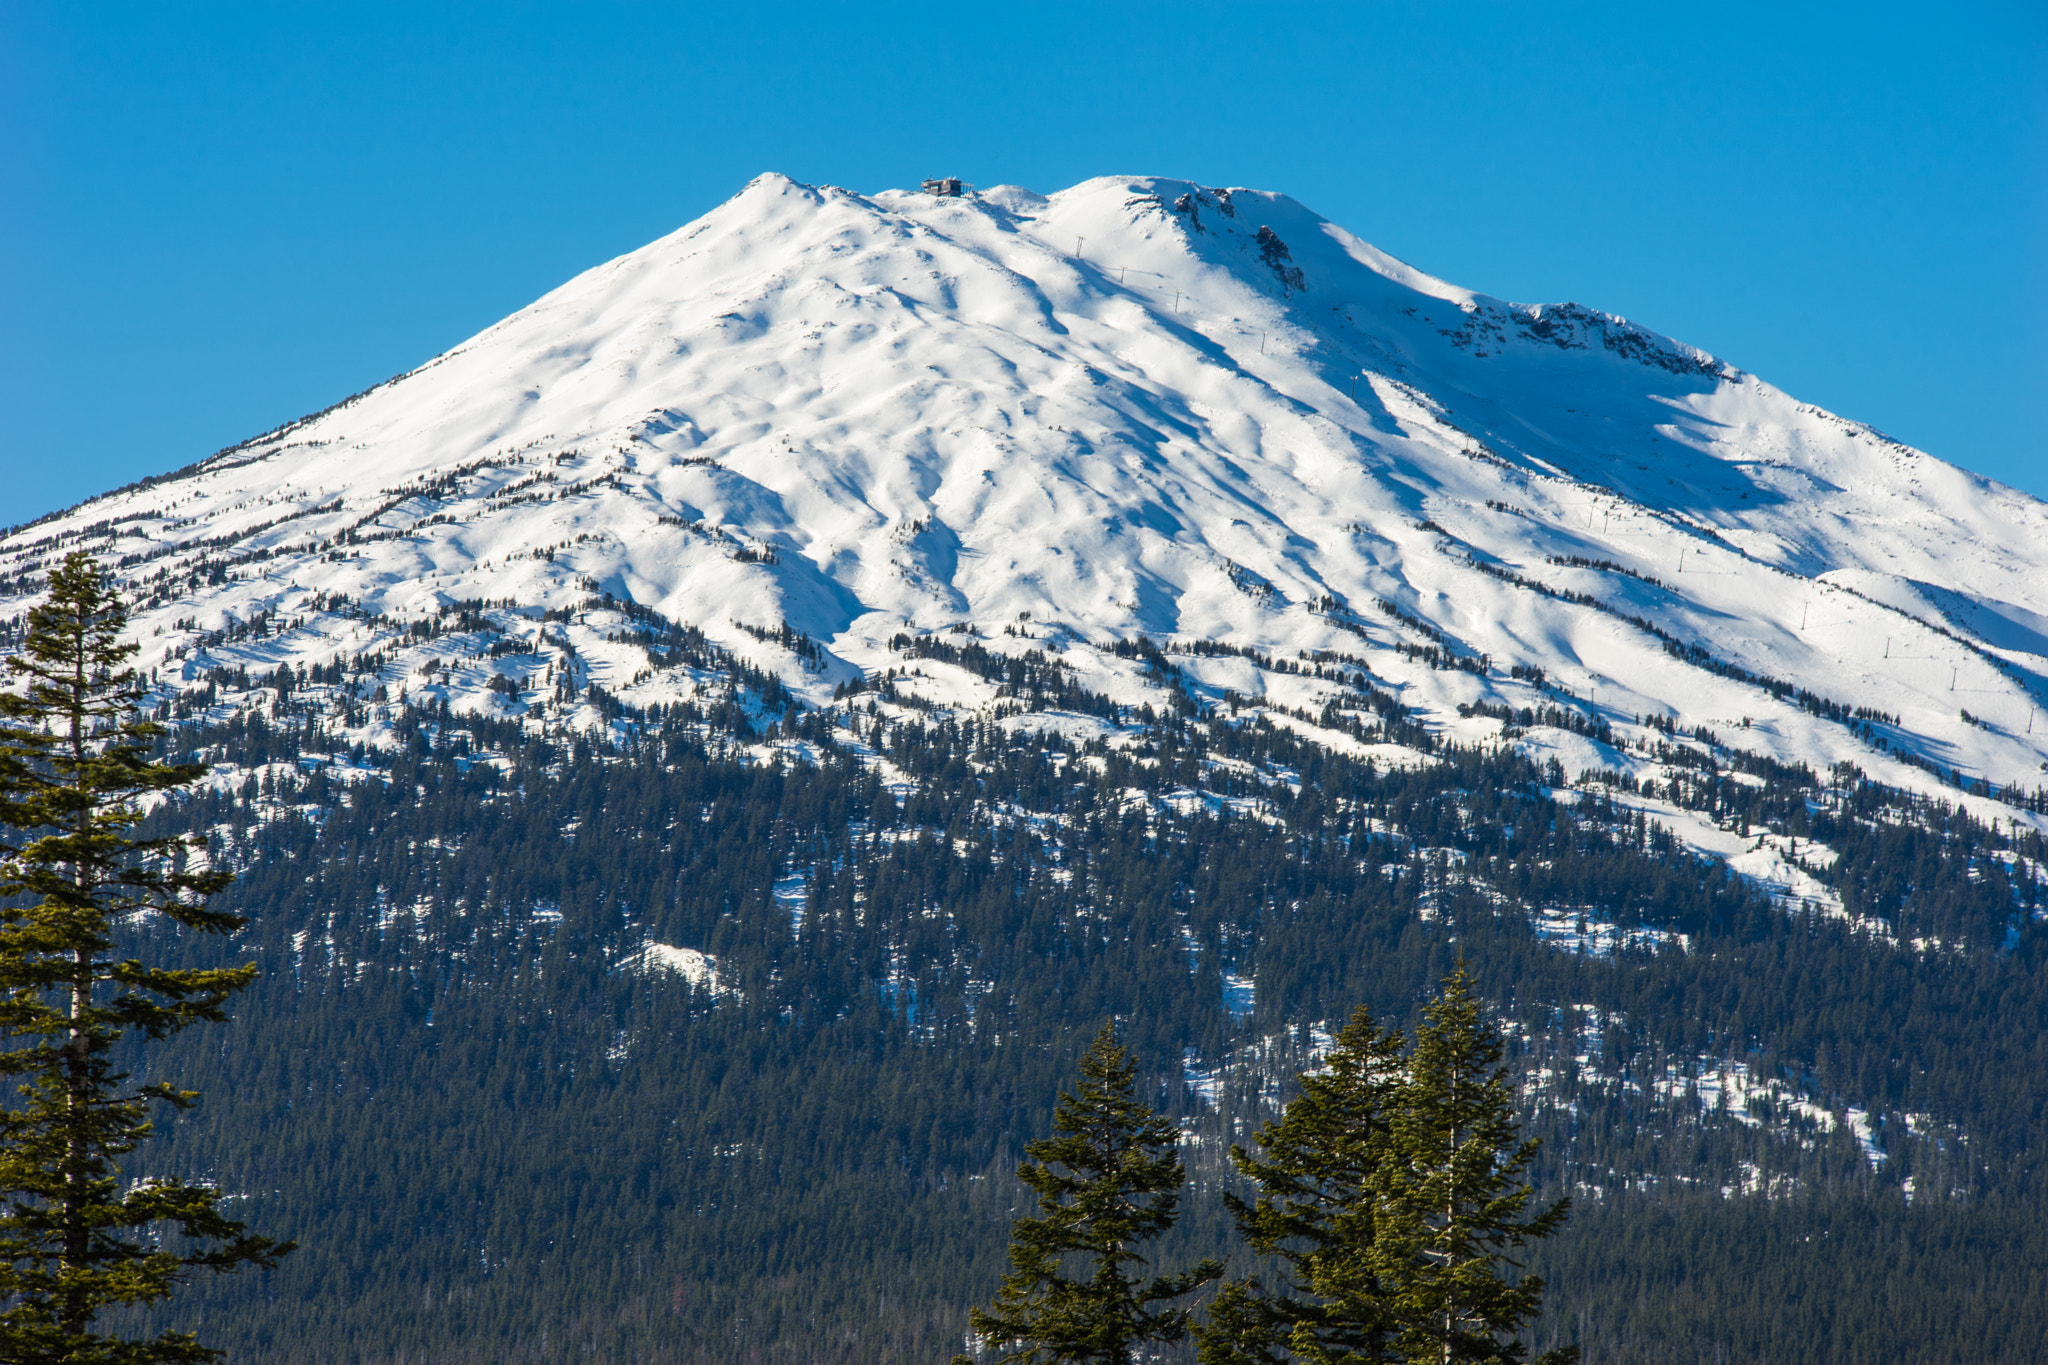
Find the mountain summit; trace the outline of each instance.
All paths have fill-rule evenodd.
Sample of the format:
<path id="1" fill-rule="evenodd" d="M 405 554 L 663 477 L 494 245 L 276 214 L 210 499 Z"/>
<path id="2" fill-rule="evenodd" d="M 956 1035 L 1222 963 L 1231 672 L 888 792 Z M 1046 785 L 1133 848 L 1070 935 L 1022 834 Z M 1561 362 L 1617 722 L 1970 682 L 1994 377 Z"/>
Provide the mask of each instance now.
<path id="1" fill-rule="evenodd" d="M 608 641 L 607 615 L 524 629 L 525 653 L 453 658 L 408 636 L 408 622 L 460 603 L 559 612 L 597 598 L 696 627 L 818 704 L 860 671 L 886 668 L 900 632 L 971 631 L 997 649 L 1049 648 L 1113 696 L 1143 681 L 1103 647 L 1132 638 L 1218 642 L 1241 652 L 1191 662 L 1190 683 L 1206 701 L 1311 714 L 1344 699 L 1315 679 L 1246 662 L 1249 655 L 1342 660 L 1438 729 L 1471 742 L 1558 701 L 1613 727 L 1609 741 L 1538 724 L 1509 737 L 1570 767 L 1652 773 L 1628 741 L 1676 725 L 1742 732 L 1743 748 L 1820 769 L 1847 762 L 1898 786 L 2033 787 L 2048 756 L 2048 506 L 1795 400 L 1715 357 L 1591 308 L 1510 304 L 1446 284 L 1389 257 L 1284 195 L 1146 177 L 1099 177 L 1049 197 L 1009 186 L 961 197 L 814 187 L 766 174 L 694 224 L 586 273 L 411 373 L 192 466 L 21 528 L 0 543 L 0 617 L 19 610 L 56 554 L 81 545 L 118 564 L 144 598 L 145 663 L 189 687 L 224 660 L 265 670 L 385 649 L 417 671 L 409 696 L 522 715 L 542 682 L 593 683 L 630 706 L 686 695 L 699 680 Z"/>

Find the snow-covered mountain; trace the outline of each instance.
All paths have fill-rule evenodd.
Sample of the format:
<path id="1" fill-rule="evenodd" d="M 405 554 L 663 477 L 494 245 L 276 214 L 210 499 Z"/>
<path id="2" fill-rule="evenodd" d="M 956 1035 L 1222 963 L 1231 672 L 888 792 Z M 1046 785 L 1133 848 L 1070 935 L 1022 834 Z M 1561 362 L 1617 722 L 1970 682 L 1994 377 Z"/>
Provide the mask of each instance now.
<path id="1" fill-rule="evenodd" d="M 1363 676 L 1451 736 L 1555 752 L 1567 770 L 1663 771 L 1647 747 L 1675 728 L 1817 770 L 1849 762 L 1879 781 L 1955 794 L 2026 822 L 1991 791 L 2048 785 L 2048 504 L 1809 406 L 1717 358 L 1587 307 L 1508 304 L 1423 275 L 1282 195 L 1142 177 L 1100 177 L 1049 197 L 1008 186 L 956 199 L 898 191 L 868 197 L 766 174 L 698 222 L 585 274 L 409 374 L 185 469 L 51 516 L 0 539 L 0 621 L 23 610 L 55 556 L 84 546 L 135 586 L 143 664 L 188 697 L 242 665 L 258 684 L 281 663 L 329 665 L 377 654 L 389 697 L 573 722 L 592 682 L 631 705 L 688 695 L 708 678 L 622 640 L 628 603 L 695 627 L 820 705 L 854 677 L 903 663 L 889 642 L 901 632 L 972 632 L 991 650 L 1059 653 L 1096 689 L 1141 700 L 1143 666 L 1106 648 L 1131 637 L 1229 647 L 1179 660 L 1206 699 L 1311 726 Z M 993 686 L 930 664 L 918 684 L 956 706 L 987 703 Z M 1613 744 L 1541 720 L 1545 706 L 1606 720 Z M 414 628 L 468 603 L 459 639 Z"/>

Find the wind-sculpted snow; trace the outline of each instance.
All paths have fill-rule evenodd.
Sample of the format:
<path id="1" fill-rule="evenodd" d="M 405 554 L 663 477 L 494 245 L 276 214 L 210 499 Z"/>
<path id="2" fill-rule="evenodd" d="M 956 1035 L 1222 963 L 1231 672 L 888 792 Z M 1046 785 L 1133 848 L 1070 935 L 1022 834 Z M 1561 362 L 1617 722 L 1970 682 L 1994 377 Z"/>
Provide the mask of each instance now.
<path id="1" fill-rule="evenodd" d="M 630 706 L 690 695 L 716 672 L 630 637 L 664 618 L 773 674 L 808 703 L 898 660 L 892 636 L 963 628 L 995 652 L 1043 649 L 1070 662 L 1083 682 L 1135 703 L 1151 692 L 1141 673 L 1103 652 L 1117 640 L 1222 642 L 1240 652 L 1178 658 L 1201 700 L 1312 718 L 1379 688 L 1450 738 L 1515 742 L 1576 770 L 1664 774 L 1645 747 L 1675 729 L 1818 770 L 1850 762 L 1877 780 L 1931 791 L 1967 778 L 1983 804 L 2048 784 L 2048 506 L 1795 400 L 1718 359 L 1591 308 L 1511 305 L 1430 279 L 1280 195 L 1140 177 L 1098 178 L 1050 197 L 1007 187 L 960 199 L 806 186 L 767 174 L 700 221 L 579 277 L 408 375 L 184 470 L 19 529 L 0 544 L 0 620 L 20 612 L 56 556 L 79 545 L 105 556 L 140 593 L 143 663 L 188 698 L 230 670 L 375 661 L 386 698 L 573 719 L 593 685 Z M 1549 707 L 1588 719 L 1585 727 L 1519 722 Z M 1279 669 L 1320 652 L 1342 665 Z"/>

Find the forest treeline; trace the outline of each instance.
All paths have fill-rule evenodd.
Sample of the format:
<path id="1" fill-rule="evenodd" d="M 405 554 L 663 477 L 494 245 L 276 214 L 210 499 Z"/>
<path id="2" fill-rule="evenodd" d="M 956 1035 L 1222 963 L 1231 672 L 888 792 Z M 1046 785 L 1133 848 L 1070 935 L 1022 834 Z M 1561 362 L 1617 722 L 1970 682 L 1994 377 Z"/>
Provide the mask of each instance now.
<path id="1" fill-rule="evenodd" d="M 1845 1360 L 1879 1340 L 1916 1359 L 2030 1359 L 2047 1302 L 2036 1160 L 2048 1098 L 2048 1000 L 2026 874 L 2043 853 L 1951 811 L 1903 812 L 1874 789 L 1700 780 L 1701 807 L 1849 848 L 1835 882 L 1863 923 L 1784 907 L 1608 799 L 1597 784 L 1576 793 L 1516 755 L 1443 748 L 1430 767 L 1390 769 L 1336 755 L 1273 725 L 1162 708 L 1111 745 L 968 718 L 888 721 L 858 705 L 776 723 L 808 759 L 764 763 L 734 750 L 741 711 L 653 713 L 618 747 L 437 713 L 402 712 L 396 752 L 354 754 L 291 714 L 180 732 L 181 749 L 237 765 L 230 780 L 158 814 L 161 829 L 202 831 L 238 880 L 220 903 L 251 918 L 232 955 L 263 967 L 229 1030 L 146 1058 L 210 1097 L 149 1144 L 143 1168 L 204 1176 L 302 1249 L 270 1274 L 199 1286 L 179 1302 L 238 1357 L 285 1361 L 888 1361 L 950 1357 L 1002 1274 L 1024 1144 L 1052 1132 L 1053 1105 L 1101 1019 L 1117 1018 L 1153 1101 L 1187 1127 L 1188 1201 L 1158 1254 L 1255 1267 L 1221 1201 L 1247 1190 L 1225 1152 L 1279 1110 L 1353 1005 L 1405 1027 L 1462 953 L 1518 1070 L 1540 1194 L 1575 1199 L 1572 1225 L 1534 1254 L 1552 1285 L 1532 1345 L 1582 1344 L 1588 1360 Z M 1530 915 L 1542 906 L 1672 936 L 1567 952 Z M 1779 1086 L 1732 1111 L 1701 1102 L 1702 1069 L 1730 1061 Z M 219 960 L 207 943 L 157 929 L 150 949 L 196 965 Z M 712 973 L 693 980 L 651 944 L 705 954 Z M 1851 1106 L 1869 1115 L 1876 1165 L 1846 1122 Z"/>

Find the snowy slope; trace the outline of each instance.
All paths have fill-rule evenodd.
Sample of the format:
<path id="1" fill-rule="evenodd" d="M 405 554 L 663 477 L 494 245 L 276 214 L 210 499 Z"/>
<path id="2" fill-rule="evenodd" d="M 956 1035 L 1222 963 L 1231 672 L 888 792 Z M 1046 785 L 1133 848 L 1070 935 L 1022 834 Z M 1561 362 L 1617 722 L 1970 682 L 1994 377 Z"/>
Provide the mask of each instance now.
<path id="1" fill-rule="evenodd" d="M 895 633 L 970 627 L 992 648 L 1062 651 L 1094 686 L 1131 692 L 1137 670 L 1097 648 L 1130 636 L 1223 642 L 1284 658 L 1332 650 L 1460 739 L 1487 739 L 1502 723 L 1459 705 L 1563 706 L 1608 720 L 1624 748 L 1536 724 L 1512 740 L 1579 768 L 1657 769 L 1625 743 L 1657 738 L 1638 718 L 1669 719 L 1763 754 L 1936 791 L 1934 769 L 2002 787 L 2048 785 L 2048 505 L 1809 406 L 1706 354 L 1591 309 L 1507 304 L 1422 275 L 1281 195 L 1138 177 L 1097 178 L 1050 197 L 1006 187 L 963 199 L 816 188 L 767 174 L 698 222 L 583 275 L 406 376 L 171 476 L 101 497 L 0 539 L 0 621 L 21 611 L 53 557 L 79 545 L 106 556 L 150 600 L 137 631 L 168 692 L 223 664 L 322 663 L 384 649 L 395 694 L 523 715 L 565 678 L 641 703 L 686 693 L 702 680 L 615 642 L 608 613 L 539 620 L 604 592 L 693 625 L 821 703 L 859 671 L 888 667 Z M 1315 713 L 1336 688 L 1238 656 L 1187 660 L 1205 689 Z M 446 641 L 408 646 L 405 625 L 449 603 L 483 600 L 521 648 L 451 654 Z M 825 646 L 817 663 L 759 635 L 786 625 Z"/>

